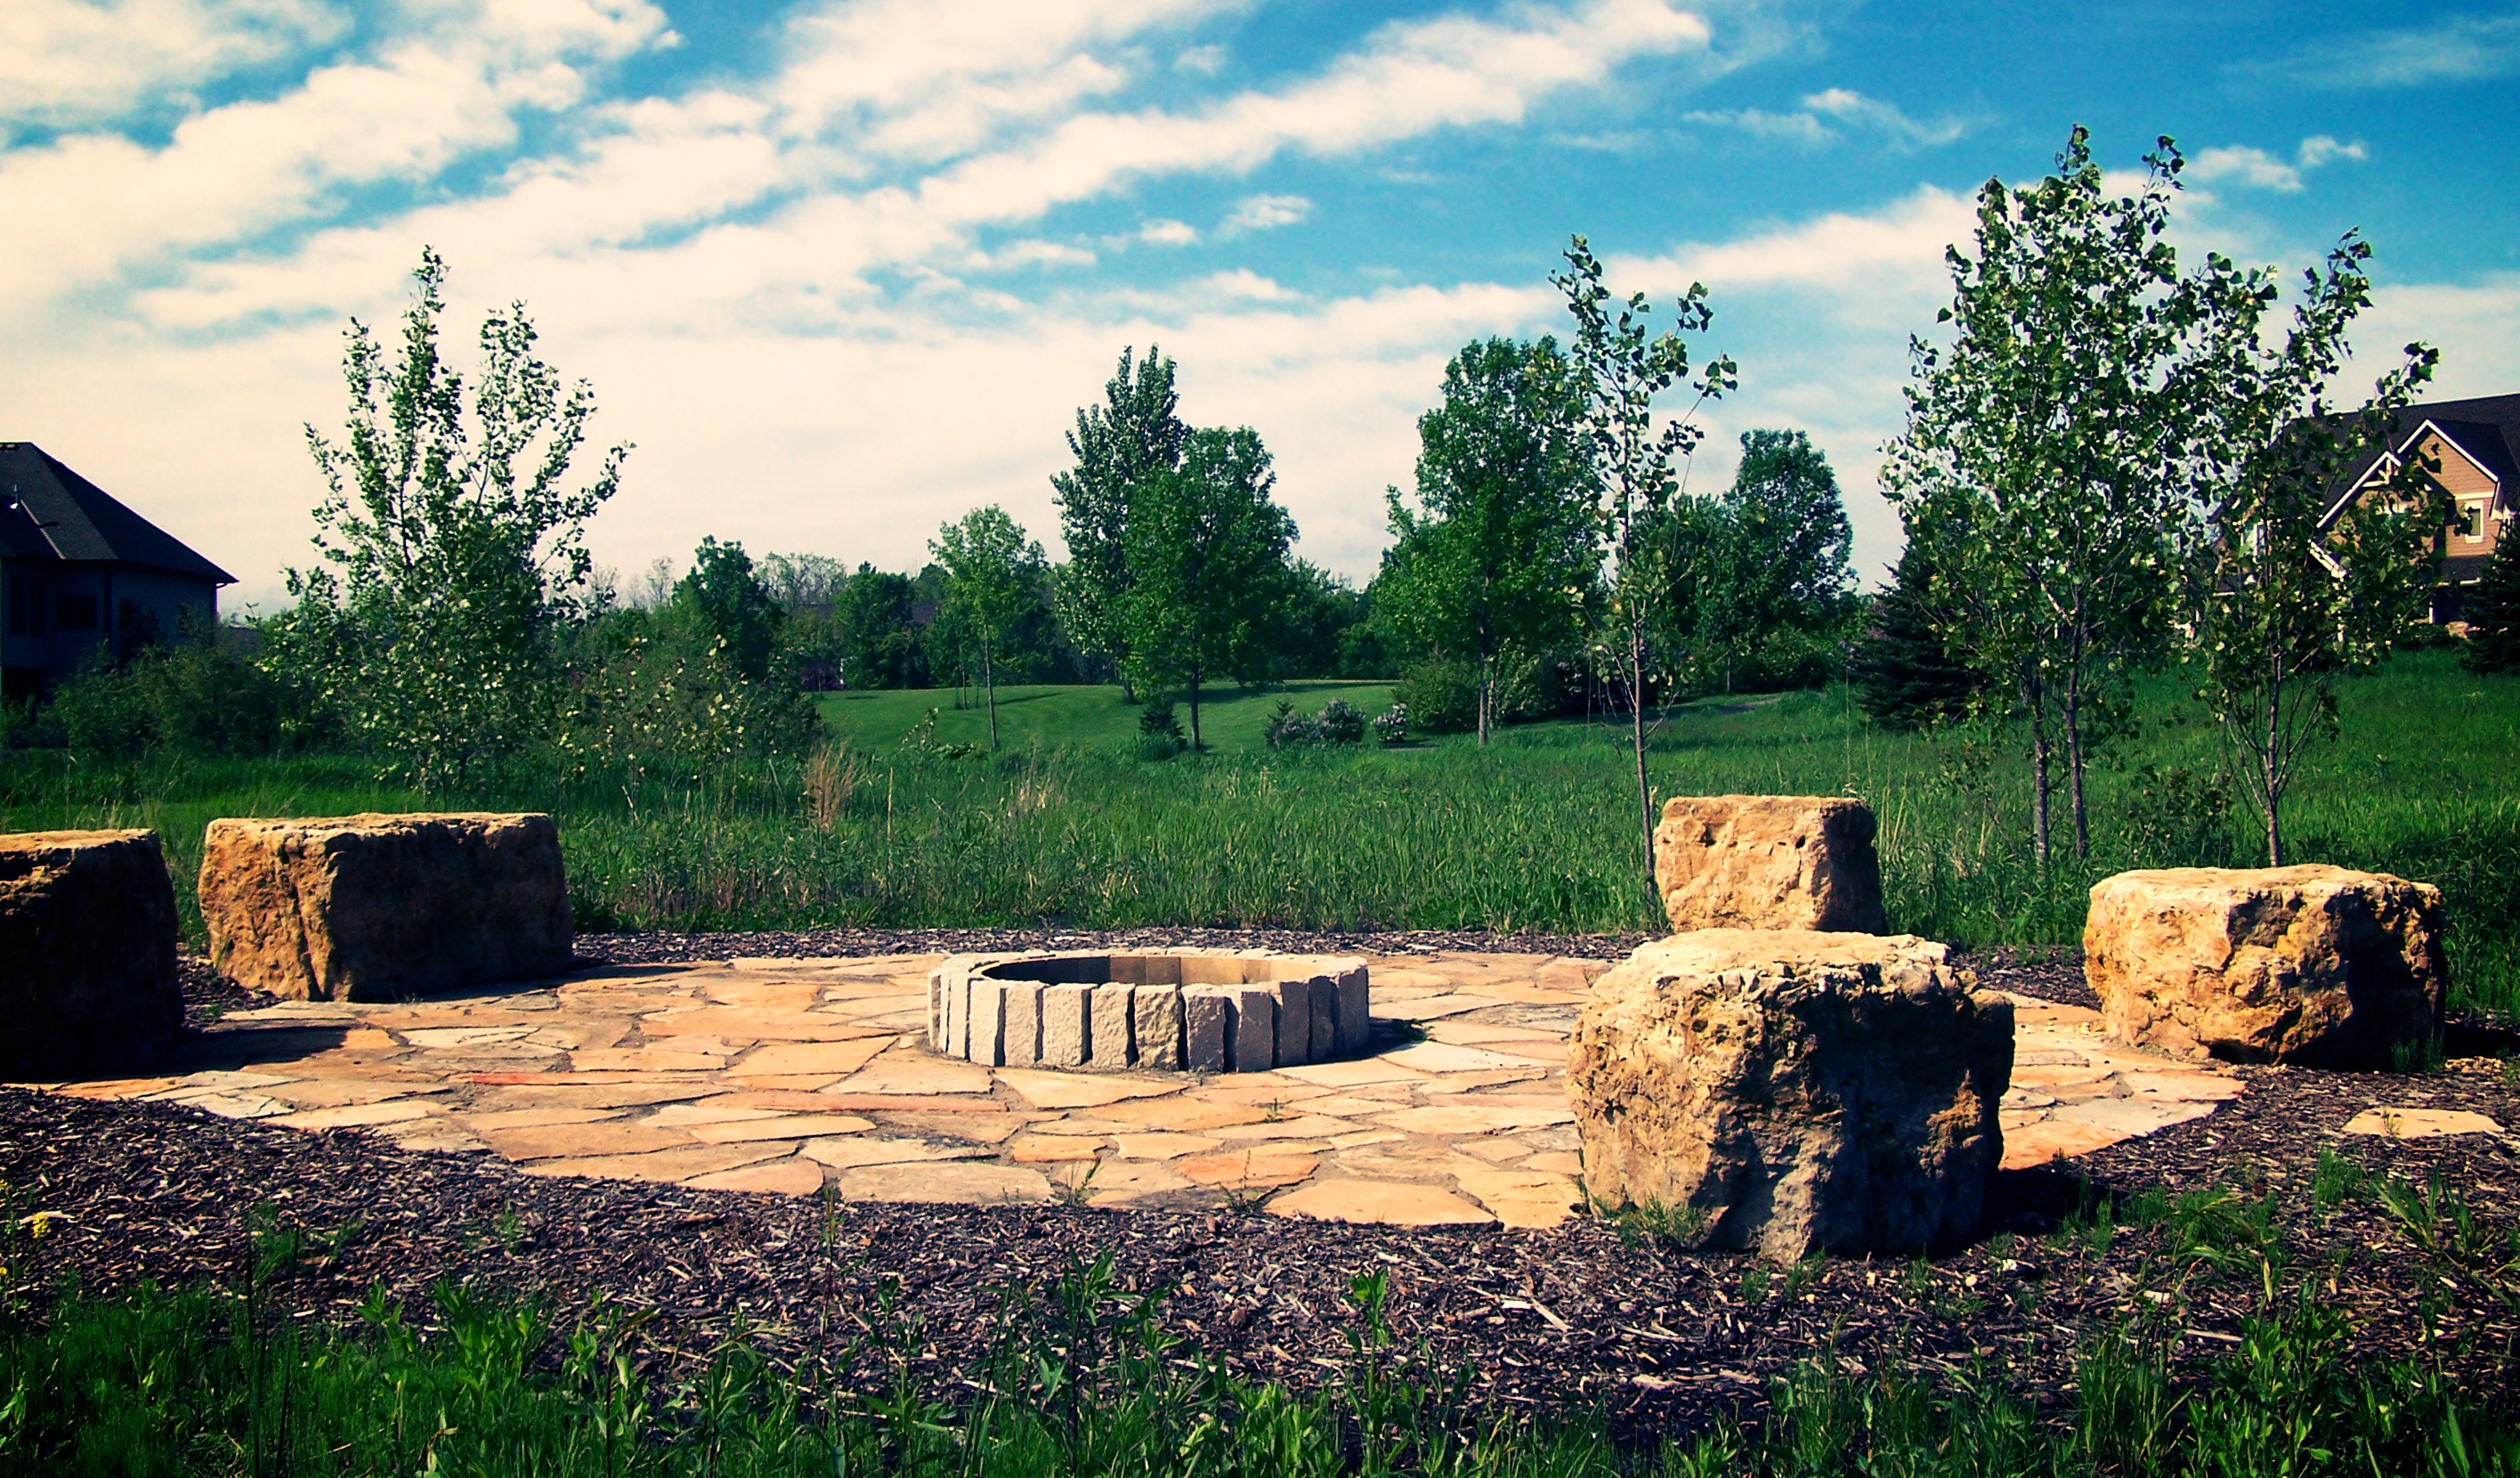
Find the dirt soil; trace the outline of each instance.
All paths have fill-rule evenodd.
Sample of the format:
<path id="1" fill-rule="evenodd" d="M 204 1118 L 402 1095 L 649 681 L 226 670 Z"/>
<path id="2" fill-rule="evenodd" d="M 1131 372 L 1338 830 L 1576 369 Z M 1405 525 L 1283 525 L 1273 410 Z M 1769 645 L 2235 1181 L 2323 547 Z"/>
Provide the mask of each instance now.
<path id="1" fill-rule="evenodd" d="M 2508 1263 L 2520 1211 L 2520 1141 L 2507 1133 L 2405 1140 L 2339 1133 L 2349 1119 L 2374 1105 L 2467 1110 L 2520 1127 L 2520 1088 L 2505 1064 L 2472 1061 L 2417 1078 L 2245 1067 L 2250 1091 L 2212 1114 L 2056 1167 L 2002 1175 L 1987 1236 L 1933 1260 L 1829 1259 L 1787 1270 L 1739 1255 L 1687 1253 L 1611 1222 L 1582 1219 L 1551 1231 L 1367 1226 L 1234 1214 L 832 1203 L 523 1175 L 490 1155 L 409 1154 L 356 1130 L 311 1133 L 215 1118 L 180 1107 L 0 1090 L 0 1204 L 8 1221 L 53 1213 L 48 1236 L 12 1239 L 0 1299 L 38 1305 L 72 1279 L 90 1291 L 242 1279 L 250 1264 L 255 1208 L 305 1236 L 305 1252 L 273 1292 L 306 1314 L 339 1318 L 380 1286 L 426 1317 L 428 1289 L 443 1278 L 547 1302 L 566 1319 L 596 1297 L 653 1314 L 646 1349 L 659 1370 L 681 1369 L 741 1329 L 783 1364 L 856 1385 L 885 1380 L 900 1360 L 941 1390 L 982 1359 L 1000 1329 L 1005 1296 L 1107 1253 L 1124 1288 L 1165 1293 L 1163 1323 L 1246 1373 L 1314 1385 L 1351 1360 L 1351 1280 L 1386 1270 L 1393 1332 L 1439 1370 L 1467 1370 L 1482 1401 L 1605 1410 L 1626 1431 L 1685 1431 L 1723 1411 L 1758 1414 L 1768 1379 L 1823 1351 L 1861 1367 L 1892 1359 L 1985 1372 L 2045 1403 L 2065 1401 L 2075 1348 L 2133 1317 L 2147 1318 L 2189 1357 L 2230 1350 L 2260 1299 L 2257 1271 L 2176 1255 L 2171 1222 L 2122 1228 L 2107 1239 L 2059 1227 L 2078 1202 L 2228 1190 L 2266 1208 L 2288 1241 L 2283 1298 L 2304 1290 L 2348 1316 L 2362 1359 L 2424 1358 L 2481 1396 L 2498 1399 L 2520 1344 L 2511 1270 L 2418 1247 L 2374 1195 L 2314 1196 L 2322 1150 L 2377 1176 L 2456 1187 Z M 1136 943 L 1261 944 L 1301 950 L 1517 947 L 1596 954 L 1629 947 L 1617 941 L 1144 931 L 1123 935 L 899 934 L 586 937 L 579 952 L 620 961 Z M 1982 952 L 1968 961 L 1988 986 L 2060 999 L 2068 967 Z M 915 1333 L 878 1312 L 886 1293 Z"/>

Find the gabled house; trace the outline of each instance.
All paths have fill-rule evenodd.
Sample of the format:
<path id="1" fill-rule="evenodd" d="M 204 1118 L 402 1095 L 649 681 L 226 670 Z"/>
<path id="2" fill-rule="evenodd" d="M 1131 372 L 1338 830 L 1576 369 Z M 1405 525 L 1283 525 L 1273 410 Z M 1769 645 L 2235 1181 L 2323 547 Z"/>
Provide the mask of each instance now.
<path id="1" fill-rule="evenodd" d="M 2474 586 L 2501 537 L 2514 536 L 2511 526 L 2520 513 L 2520 393 L 2409 406 L 2397 418 L 2387 449 L 2367 454 L 2329 508 L 2325 521 L 2332 524 L 2359 496 L 2387 484 L 2406 463 L 2419 458 L 2452 500 L 2452 518 L 2438 545 L 2442 557 L 2429 619 L 2435 624 L 2463 629 L 2463 593 Z"/>
<path id="2" fill-rule="evenodd" d="M 176 634 L 188 612 L 200 623 L 215 622 L 217 589 L 235 578 L 29 441 L 0 442 L 0 590 L 5 590 L 6 624 L 0 630 L 0 672 L 10 699 L 38 695 L 68 674 L 102 642 L 119 656 L 136 643 Z"/>

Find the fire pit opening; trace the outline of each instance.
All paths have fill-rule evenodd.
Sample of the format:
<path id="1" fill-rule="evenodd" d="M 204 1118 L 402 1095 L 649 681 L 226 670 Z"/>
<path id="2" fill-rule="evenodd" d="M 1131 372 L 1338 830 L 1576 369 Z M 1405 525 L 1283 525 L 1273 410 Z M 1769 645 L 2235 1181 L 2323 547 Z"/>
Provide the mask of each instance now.
<path id="1" fill-rule="evenodd" d="M 1371 1034 L 1369 975 L 1364 958 L 1242 952 L 1146 951 L 963 955 L 946 959 L 930 976 L 930 1045 L 939 1052 L 984 1065 L 1233 1073 L 1325 1061 L 1364 1051 Z"/>

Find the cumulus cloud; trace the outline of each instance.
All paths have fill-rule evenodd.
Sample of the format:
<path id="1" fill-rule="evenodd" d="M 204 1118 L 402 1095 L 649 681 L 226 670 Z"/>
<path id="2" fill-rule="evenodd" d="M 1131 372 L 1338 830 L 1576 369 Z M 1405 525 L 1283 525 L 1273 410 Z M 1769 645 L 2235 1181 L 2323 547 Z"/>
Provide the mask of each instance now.
<path id="1" fill-rule="evenodd" d="M 1138 240 L 1153 245 L 1179 247 L 1193 245 L 1199 240 L 1199 234 L 1195 228 L 1176 219 L 1158 218 L 1144 222 L 1136 234 Z"/>
<path id="2" fill-rule="evenodd" d="M 2304 139 L 2289 162 L 2250 145 L 2205 148 L 2188 161 L 2186 175 L 2200 182 L 2229 181 L 2246 187 L 2297 194 L 2305 188 L 2303 175 L 2337 160 L 2362 161 L 2367 152 L 2361 142 L 2342 143 L 2324 134 Z"/>
<path id="3" fill-rule="evenodd" d="M 14 0 L 0 11 L 0 122 L 74 128 L 167 105 L 175 95 L 242 69 L 263 66 L 335 41 L 348 29 L 348 19 L 318 0 Z"/>

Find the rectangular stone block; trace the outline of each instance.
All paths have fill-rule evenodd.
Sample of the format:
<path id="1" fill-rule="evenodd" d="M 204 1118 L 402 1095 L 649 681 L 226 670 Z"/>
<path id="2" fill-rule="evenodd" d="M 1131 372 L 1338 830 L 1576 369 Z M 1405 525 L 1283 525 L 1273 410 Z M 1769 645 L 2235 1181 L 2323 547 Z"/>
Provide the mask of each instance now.
<path id="1" fill-rule="evenodd" d="M 1274 988 L 1278 999 L 1275 1028 L 1275 1066 L 1290 1066 L 1311 1062 L 1312 984 L 1308 979 L 1278 982 Z"/>
<path id="2" fill-rule="evenodd" d="M 1359 965 L 1339 973 L 1335 978 L 1339 1003 L 1339 1037 L 1342 1052 L 1353 1055 L 1368 1050 L 1372 1035 L 1369 971 L 1365 965 Z"/>
<path id="3" fill-rule="evenodd" d="M 1046 987 L 1042 993 L 1040 1063 L 1049 1067 L 1082 1067 L 1088 1059 L 1091 1024 L 1090 1003 L 1093 987 L 1079 984 L 1064 984 Z"/>
<path id="4" fill-rule="evenodd" d="M 1264 1071 L 1275 1065 L 1276 993 L 1267 987 L 1246 986 L 1232 989 L 1227 1071 L 1237 1073 Z"/>
<path id="5" fill-rule="evenodd" d="M 1095 1068 L 1126 1068 L 1136 1065 L 1130 1008 L 1132 985 L 1113 982 L 1092 987 L 1090 1061 Z"/>
<path id="6" fill-rule="evenodd" d="M 1002 1065 L 1020 1067 L 1036 1066 L 1040 1063 L 1043 987 L 1038 983 L 1007 982 L 1004 988 L 1003 1044 Z"/>
<path id="7" fill-rule="evenodd" d="M 0 835 L 0 1081 L 53 1080 L 147 1063 L 174 1044 L 182 1024 L 175 901 L 158 835 L 151 830 L 112 830 Z"/>
<path id="8" fill-rule="evenodd" d="M 1312 1059 L 1317 1062 L 1332 1060 L 1341 1055 L 1339 993 L 1332 980 L 1321 979 L 1312 983 L 1310 1046 Z"/>
<path id="9" fill-rule="evenodd" d="M 1153 1070 L 1181 1071 L 1184 1058 L 1182 996 L 1178 987 L 1160 986 L 1132 987 L 1132 1020 L 1138 1066 Z"/>
<path id="10" fill-rule="evenodd" d="M 970 1061 L 988 1066 L 1005 1066 L 1004 1041 L 1005 992 L 1003 984 L 974 977 L 968 985 L 969 1015 L 968 1038 L 968 1057 Z"/>
<path id="11" fill-rule="evenodd" d="M 963 1057 L 968 1055 L 969 983 L 968 972 L 960 968 L 950 970 L 940 969 L 936 973 L 937 989 L 942 998 L 940 1035 L 936 1046 L 939 1051 L 949 1056 Z"/>
<path id="12" fill-rule="evenodd" d="M 571 915 L 557 825 L 548 814 L 450 812 L 360 815 L 323 819 L 215 819 L 208 824 L 197 891 L 215 967 L 248 989 L 268 991 L 286 999 L 385 1000 L 475 983 L 562 974 L 570 964 Z"/>
<path id="13" fill-rule="evenodd" d="M 1866 804 L 1848 797 L 1736 796 L 1676 797 L 1667 802 L 1652 839 L 1655 884 L 1675 933 L 1729 927 L 1886 934 L 1873 813 Z"/>
<path id="14" fill-rule="evenodd" d="M 1221 989 L 1213 987 L 1185 988 L 1181 997 L 1184 1022 L 1185 1053 L 1183 1068 L 1193 1073 L 1220 1074 L 1226 1071 L 1228 1032 L 1233 999 Z"/>

